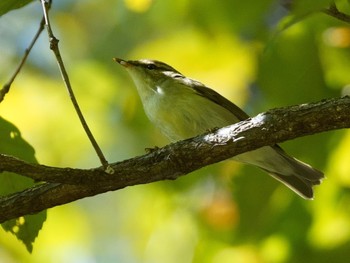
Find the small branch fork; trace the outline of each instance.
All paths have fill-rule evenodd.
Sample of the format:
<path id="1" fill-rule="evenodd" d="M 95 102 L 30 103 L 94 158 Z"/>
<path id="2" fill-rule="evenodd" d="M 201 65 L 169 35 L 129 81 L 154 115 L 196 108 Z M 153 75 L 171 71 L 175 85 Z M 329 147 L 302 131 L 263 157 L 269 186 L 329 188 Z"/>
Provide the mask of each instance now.
<path id="1" fill-rule="evenodd" d="M 106 173 L 111 174 L 114 172 L 112 168 L 108 163 L 102 152 L 91 131 L 81 111 L 71 86 L 69 78 L 62 59 L 59 49 L 58 44 L 59 40 L 54 36 L 50 23 L 49 19 L 48 12 L 51 6 L 52 0 L 44 1 L 46 0 L 40 0 L 43 10 L 44 15 L 40 23 L 39 28 L 31 42 L 29 46 L 25 51 L 24 55 L 19 65 L 9 80 L 0 90 L 0 103 L 4 100 L 5 96 L 10 90 L 12 84 L 22 68 L 25 63 L 28 56 L 33 47 L 44 28 L 46 27 L 48 33 L 50 45 L 50 49 L 54 52 L 62 77 L 74 107 L 76 111 L 80 121 L 91 143 L 95 150 Z"/>

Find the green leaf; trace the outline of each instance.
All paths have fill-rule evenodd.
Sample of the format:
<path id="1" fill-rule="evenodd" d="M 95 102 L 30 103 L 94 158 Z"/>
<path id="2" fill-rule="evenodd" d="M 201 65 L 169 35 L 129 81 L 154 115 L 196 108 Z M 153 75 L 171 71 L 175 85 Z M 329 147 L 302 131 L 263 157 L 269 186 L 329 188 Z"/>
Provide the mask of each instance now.
<path id="1" fill-rule="evenodd" d="M 2 226 L 5 230 L 10 232 L 16 236 L 20 240 L 23 242 L 29 252 L 31 253 L 33 249 L 33 244 L 38 234 L 41 229 L 43 224 L 46 220 L 46 210 L 34 215 L 28 215 L 15 219 L 9 220 L 2 224 Z"/>
<path id="2" fill-rule="evenodd" d="M 35 156 L 35 152 L 32 146 L 22 138 L 19 130 L 11 123 L 0 117 L 0 152 L 17 157 L 23 160 L 33 163 L 37 163 Z M 34 215 L 27 215 L 16 219 L 10 220 L 2 224 L 2 227 L 7 231 L 12 233 L 20 240 L 24 243 L 28 251 L 31 252 L 33 248 L 33 243 L 46 219 L 46 210 Z M 0 195 L 6 195 L 23 190 L 34 185 L 33 180 L 13 173 L 4 172 L 0 174 Z"/>
<path id="3" fill-rule="evenodd" d="M 32 2 L 34 0 L 3 0 L 1 1 L 0 2 L 0 16 L 12 10 L 20 8 Z"/>

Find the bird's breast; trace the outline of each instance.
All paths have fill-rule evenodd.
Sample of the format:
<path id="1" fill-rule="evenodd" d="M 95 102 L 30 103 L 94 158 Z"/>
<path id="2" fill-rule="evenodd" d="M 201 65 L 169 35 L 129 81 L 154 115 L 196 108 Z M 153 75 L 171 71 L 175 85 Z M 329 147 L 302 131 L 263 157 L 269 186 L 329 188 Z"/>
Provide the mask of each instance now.
<path id="1" fill-rule="evenodd" d="M 213 128 L 222 127 L 229 125 L 238 121 L 238 120 L 231 112 L 217 104 L 201 96 L 194 94 L 186 94 L 183 96 L 168 96 L 160 92 L 143 101 L 145 111 L 149 119 L 160 129 L 163 134 L 173 141 L 189 138 L 203 133 Z"/>

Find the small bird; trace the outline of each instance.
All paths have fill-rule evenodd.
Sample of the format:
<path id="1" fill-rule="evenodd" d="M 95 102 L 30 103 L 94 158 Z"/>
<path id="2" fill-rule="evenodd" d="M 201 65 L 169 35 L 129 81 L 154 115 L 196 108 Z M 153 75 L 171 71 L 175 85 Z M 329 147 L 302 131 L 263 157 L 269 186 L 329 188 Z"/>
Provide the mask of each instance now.
<path id="1" fill-rule="evenodd" d="M 186 77 L 172 67 L 162 62 L 154 60 L 125 60 L 118 58 L 113 59 L 126 68 L 135 84 L 146 114 L 152 123 L 159 128 L 162 133 L 172 141 L 180 140 L 193 137 L 206 132 L 211 129 L 230 125 L 249 118 L 245 112 L 233 103 L 218 93 L 195 80 Z M 312 186 L 320 184 L 324 174 L 308 165 L 286 154 L 280 146 L 276 145 L 273 146 L 266 146 L 253 151 L 238 155 L 232 158 L 237 161 L 257 166 L 288 187 L 305 199 L 313 199 L 313 191 Z"/>

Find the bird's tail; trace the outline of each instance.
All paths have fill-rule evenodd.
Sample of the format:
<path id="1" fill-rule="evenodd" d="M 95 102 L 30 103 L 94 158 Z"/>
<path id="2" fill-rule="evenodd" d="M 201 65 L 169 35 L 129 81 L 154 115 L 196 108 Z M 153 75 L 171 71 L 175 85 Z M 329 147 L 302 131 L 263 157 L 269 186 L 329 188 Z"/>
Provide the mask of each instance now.
<path id="1" fill-rule="evenodd" d="M 308 199 L 313 199 L 313 185 L 319 185 L 324 177 L 323 173 L 307 164 L 300 161 L 290 156 L 286 153 L 277 145 L 272 147 L 264 147 L 257 150 L 240 155 L 238 155 L 236 159 L 243 162 L 252 164 L 257 166 L 264 170 L 277 180 L 281 182 L 303 198 Z"/>

